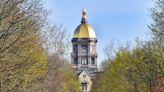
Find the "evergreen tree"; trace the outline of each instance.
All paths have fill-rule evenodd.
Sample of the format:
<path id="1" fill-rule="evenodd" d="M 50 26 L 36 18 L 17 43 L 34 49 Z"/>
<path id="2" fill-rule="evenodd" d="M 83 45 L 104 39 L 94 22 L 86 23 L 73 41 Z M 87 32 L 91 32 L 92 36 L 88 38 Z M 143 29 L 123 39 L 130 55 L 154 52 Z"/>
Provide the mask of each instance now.
<path id="1" fill-rule="evenodd" d="M 155 5 L 153 9 L 152 7 L 152 12 L 151 17 L 152 15 L 153 22 L 149 27 L 151 30 L 152 36 L 153 34 L 154 39 L 164 42 L 164 0 L 155 0 Z"/>

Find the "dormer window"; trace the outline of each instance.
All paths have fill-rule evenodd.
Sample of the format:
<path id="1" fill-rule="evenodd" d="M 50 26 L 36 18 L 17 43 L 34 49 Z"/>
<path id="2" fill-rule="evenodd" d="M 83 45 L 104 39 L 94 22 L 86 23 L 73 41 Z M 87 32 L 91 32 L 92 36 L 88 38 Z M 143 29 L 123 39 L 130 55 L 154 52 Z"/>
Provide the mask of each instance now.
<path id="1" fill-rule="evenodd" d="M 86 78 L 86 75 L 83 75 L 83 78 Z"/>

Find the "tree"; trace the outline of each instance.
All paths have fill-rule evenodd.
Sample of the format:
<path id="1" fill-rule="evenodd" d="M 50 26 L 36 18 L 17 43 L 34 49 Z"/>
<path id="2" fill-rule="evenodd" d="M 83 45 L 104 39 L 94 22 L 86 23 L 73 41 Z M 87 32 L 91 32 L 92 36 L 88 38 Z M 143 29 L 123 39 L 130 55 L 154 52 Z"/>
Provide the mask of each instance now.
<path id="1" fill-rule="evenodd" d="M 100 76 L 100 80 L 98 80 L 98 84 L 94 87 L 93 92 L 120 92 L 121 89 L 121 92 L 163 92 L 164 86 L 164 35 L 164 0 L 155 0 L 155 6 L 156 7 L 152 8 L 151 14 L 152 18 L 154 21 L 149 27 L 151 31 L 152 35 L 152 39 L 148 41 L 138 41 L 136 47 L 131 50 L 126 50 L 128 49 L 116 51 L 115 55 L 113 59 L 107 59 L 108 63 L 105 64 L 107 64 L 104 73 Z M 106 53 L 109 58 L 110 56 L 110 46 L 108 46 L 106 50 L 107 53 Z"/>
<path id="2" fill-rule="evenodd" d="M 68 37 L 67 36 L 65 30 L 62 26 L 56 26 L 58 25 L 50 26 L 49 25 L 44 29 L 46 29 L 42 34 L 42 38 L 47 54 L 46 54 L 48 62 L 47 73 L 40 79 L 38 87 L 39 92 L 80 92 L 80 87 L 78 83 L 77 76 L 75 75 L 75 71 L 73 71 L 68 59 L 69 59 L 67 55 L 69 51 Z"/>
<path id="3" fill-rule="evenodd" d="M 93 88 L 93 92 L 119 92 L 120 90 L 123 92 L 149 92 L 147 91 L 154 92 L 152 89 L 156 81 L 155 82 L 155 77 L 157 73 L 157 69 L 159 71 L 158 65 L 162 66 L 161 65 L 163 64 L 157 64 L 157 58 L 154 54 L 154 50 L 152 49 L 155 47 L 150 44 L 144 44 L 139 42 L 137 46 L 131 50 L 126 47 L 123 48 L 123 47 L 117 51 L 115 56 L 113 60 L 108 59 L 106 60 L 109 60 L 108 63 L 107 67 L 106 67 L 104 72 L 101 76 L 100 74 L 100 78 L 97 83 L 99 83 L 94 87 Z"/>
<path id="4" fill-rule="evenodd" d="M 42 2 L 39 0 L 0 0 L 0 76 L 0 91 L 7 92 L 20 92 L 24 91 L 28 89 L 30 90 L 35 89 L 35 85 L 36 79 L 37 78 L 41 76 L 45 73 L 46 65 L 46 56 L 40 40 L 39 34 L 38 34 L 41 30 L 45 20 L 46 14 L 45 10 L 43 9 Z"/>
<path id="5" fill-rule="evenodd" d="M 65 31 L 63 31 L 63 27 L 59 26 L 49 26 L 45 25 L 46 21 L 46 16 L 47 14 L 43 7 L 41 0 L 0 0 L 0 76 L 0 91 L 5 92 L 44 92 L 80 92 L 80 91 L 76 76 L 69 63 L 67 56 L 69 50 L 68 40 L 66 36 Z"/>
<path id="6" fill-rule="evenodd" d="M 153 14 L 151 14 L 153 21 L 153 23 L 148 27 L 152 30 L 151 31 L 153 38 L 159 41 L 160 41 L 164 42 L 164 6 L 163 8 L 164 4 L 164 0 L 155 0 L 155 6 L 150 10 L 152 10 L 151 13 Z"/>
<path id="7" fill-rule="evenodd" d="M 126 71 L 128 67 L 126 66 L 128 65 L 124 63 L 126 62 L 130 62 L 130 53 L 127 48 L 128 47 L 122 47 L 118 48 L 118 53 L 117 51 L 115 56 L 112 60 L 110 59 L 106 59 L 109 60 L 108 63 L 108 64 L 104 71 L 100 76 L 99 80 L 96 81 L 97 85 L 93 86 L 92 91 L 90 92 L 120 92 L 120 89 L 123 92 L 129 92 L 130 87 L 130 83 L 126 80 L 128 80 L 126 76 Z M 109 46 L 108 48 L 110 48 Z"/>
<path id="8" fill-rule="evenodd" d="M 164 77 L 164 6 L 163 8 L 164 4 L 164 0 L 155 0 L 155 5 L 152 9 L 151 14 L 153 21 L 153 22 L 149 27 L 151 31 L 153 39 L 150 43 L 150 45 L 149 45 L 153 53 L 154 58 L 155 56 L 155 61 L 156 71 L 157 73 L 154 79 L 156 80 L 155 83 L 155 85 L 152 85 L 156 87 L 154 88 L 160 89 L 155 86 L 159 86 L 158 87 L 160 86 L 157 84 L 160 84 L 164 82 L 158 83 L 159 82 L 159 79 L 156 78 L 159 78 Z M 160 91 L 159 89 L 158 91 Z M 164 84 L 162 85 L 163 86 Z"/>

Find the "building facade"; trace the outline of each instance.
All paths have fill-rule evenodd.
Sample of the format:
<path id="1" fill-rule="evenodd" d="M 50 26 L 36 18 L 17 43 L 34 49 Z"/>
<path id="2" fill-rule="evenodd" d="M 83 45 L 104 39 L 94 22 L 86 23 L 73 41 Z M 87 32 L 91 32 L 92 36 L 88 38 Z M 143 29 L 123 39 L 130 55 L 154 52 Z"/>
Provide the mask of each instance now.
<path id="1" fill-rule="evenodd" d="M 85 92 L 89 92 L 93 84 L 93 82 L 96 76 L 97 71 L 98 73 L 97 58 L 96 45 L 97 42 L 96 35 L 92 27 L 92 26 L 89 25 L 87 21 L 86 11 L 87 10 L 83 9 L 82 14 L 82 18 L 81 23 L 75 30 L 74 35 L 73 33 L 72 44 L 73 49 L 72 51 L 72 55 L 71 53 L 73 68 L 75 69 L 78 76 L 78 79 L 81 86 L 82 91 Z"/>

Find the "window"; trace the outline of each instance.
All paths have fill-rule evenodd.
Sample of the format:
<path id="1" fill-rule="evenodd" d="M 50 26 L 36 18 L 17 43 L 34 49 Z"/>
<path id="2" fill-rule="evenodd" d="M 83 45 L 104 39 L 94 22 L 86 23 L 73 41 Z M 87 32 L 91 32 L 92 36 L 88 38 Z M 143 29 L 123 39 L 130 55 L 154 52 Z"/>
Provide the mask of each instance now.
<path id="1" fill-rule="evenodd" d="M 84 89 L 87 90 L 87 83 L 84 84 Z"/>
<path id="2" fill-rule="evenodd" d="M 82 55 L 87 55 L 87 47 L 83 46 L 82 45 L 81 50 Z"/>
<path id="3" fill-rule="evenodd" d="M 92 65 L 96 64 L 95 63 L 95 58 L 93 56 L 91 59 Z"/>
<path id="4" fill-rule="evenodd" d="M 81 60 L 81 64 L 83 65 L 87 65 L 88 64 L 87 57 L 82 57 Z"/>
<path id="5" fill-rule="evenodd" d="M 82 82 L 81 84 L 82 88 L 83 91 L 87 91 L 87 83 L 86 82 Z"/>
<path id="6" fill-rule="evenodd" d="M 83 78 L 86 78 L 86 75 L 83 75 Z"/>
<path id="7" fill-rule="evenodd" d="M 73 48 L 74 54 L 77 54 L 78 52 L 78 45 L 76 44 L 72 46 L 74 47 Z"/>

